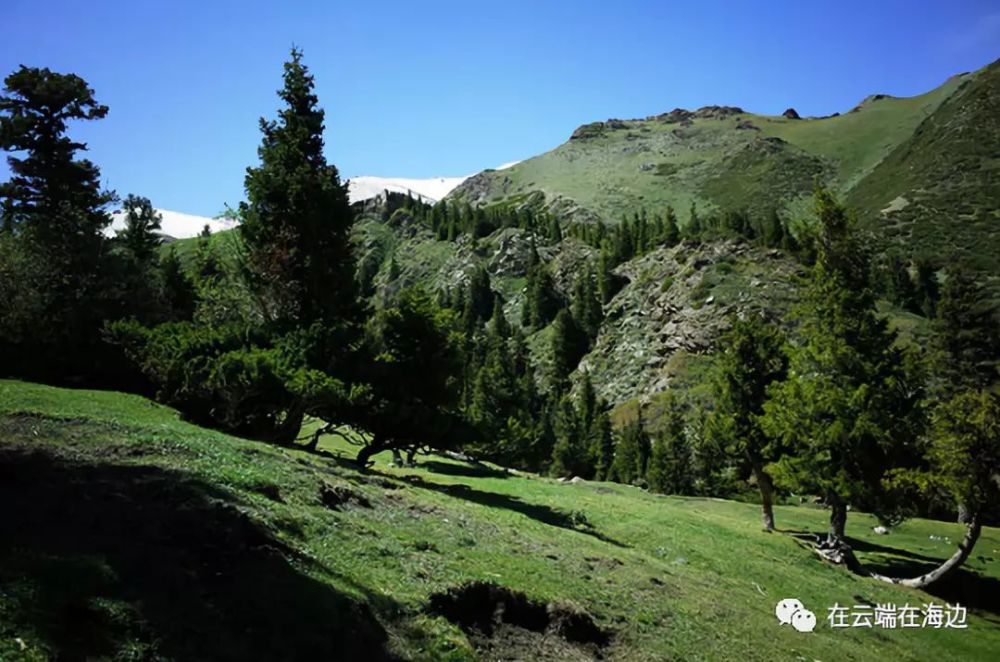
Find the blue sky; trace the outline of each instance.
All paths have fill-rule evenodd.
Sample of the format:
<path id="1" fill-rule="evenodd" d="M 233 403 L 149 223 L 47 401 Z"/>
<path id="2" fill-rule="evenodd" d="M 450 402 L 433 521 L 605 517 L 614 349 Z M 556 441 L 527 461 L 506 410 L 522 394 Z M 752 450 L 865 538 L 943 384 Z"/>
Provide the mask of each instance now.
<path id="1" fill-rule="evenodd" d="M 101 166 L 107 185 L 119 192 L 146 195 L 159 207 L 210 216 L 242 199 L 243 170 L 257 159 L 258 118 L 275 113 L 282 64 L 292 43 L 303 48 L 327 116 L 327 155 L 344 177 L 363 175 L 422 177 L 462 175 L 543 152 L 563 142 L 579 124 L 610 117 L 640 117 L 676 108 L 728 103 L 758 112 L 777 113 L 792 105 L 803 115 L 847 110 L 869 93 L 916 94 L 935 87 L 953 74 L 981 67 L 1000 56 L 1000 3 L 967 1 L 789 2 L 519 2 L 358 2 L 186 2 L 50 2 L 3 0 L 0 10 L 0 71 L 4 76 L 22 63 L 82 75 L 111 109 L 107 119 L 73 129 L 90 144 L 90 157 Z"/>

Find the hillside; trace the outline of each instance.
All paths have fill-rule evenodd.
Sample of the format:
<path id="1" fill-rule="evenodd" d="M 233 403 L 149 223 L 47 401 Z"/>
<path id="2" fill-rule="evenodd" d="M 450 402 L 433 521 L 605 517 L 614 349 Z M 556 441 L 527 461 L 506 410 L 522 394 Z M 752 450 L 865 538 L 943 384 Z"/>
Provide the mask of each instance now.
<path id="1" fill-rule="evenodd" d="M 937 597 L 866 580 L 821 563 L 791 535 L 759 533 L 757 506 L 713 499 L 666 497 L 611 483 L 570 484 L 430 455 L 414 468 L 390 468 L 381 457 L 372 473 L 360 474 L 341 458 L 353 449 L 327 438 L 317 455 L 245 441 L 183 423 L 174 411 L 132 395 L 59 389 L 3 380 L 0 396 L 0 660 L 77 659 L 474 659 L 478 656 L 530 659 L 900 659 L 987 660 L 1000 645 L 997 597 L 999 530 L 987 528 L 968 567 Z M 949 554 L 960 526 L 913 519 L 887 537 L 871 534 L 872 518 L 852 512 L 847 533 L 866 562 L 910 572 Z M 970 607 L 969 629 L 831 629 L 824 615 L 830 606 L 883 603 L 920 605 L 957 599 Z M 774 605 L 785 597 L 797 597 L 818 614 L 817 631 L 802 635 L 774 620 Z M 803 505 L 778 507 L 779 526 L 790 532 L 822 529 L 826 513 Z M 504 618 L 493 624 L 493 608 L 505 604 Z"/>
<path id="2" fill-rule="evenodd" d="M 683 225 L 693 203 L 701 211 L 743 209 L 763 215 L 775 209 L 793 220 L 793 227 L 809 217 L 808 199 L 815 180 L 832 189 L 858 209 L 859 217 L 883 239 L 894 242 L 905 255 L 931 257 L 938 262 L 955 256 L 994 278 L 999 276 L 997 165 L 1000 61 L 971 74 L 956 75 L 927 94 L 904 99 L 876 93 L 849 111 L 823 118 L 756 115 L 737 107 L 711 106 L 692 111 L 681 109 L 642 119 L 599 121 L 576 128 L 566 143 L 504 171 L 487 171 L 465 181 L 449 198 L 475 205 L 502 202 L 540 205 L 570 220 L 616 222 L 641 210 L 659 214 L 668 204 L 678 211 Z"/>

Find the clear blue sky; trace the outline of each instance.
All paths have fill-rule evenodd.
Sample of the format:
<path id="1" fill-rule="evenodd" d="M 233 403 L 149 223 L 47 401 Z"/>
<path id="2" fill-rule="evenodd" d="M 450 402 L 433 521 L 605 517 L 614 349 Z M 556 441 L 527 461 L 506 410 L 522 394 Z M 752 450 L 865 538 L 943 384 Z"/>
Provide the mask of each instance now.
<path id="1" fill-rule="evenodd" d="M 241 199 L 244 168 L 256 160 L 258 117 L 275 113 L 282 63 L 293 43 L 303 48 L 327 116 L 327 154 L 345 177 L 365 174 L 420 177 L 466 174 L 545 151 L 563 142 L 578 124 L 610 117 L 639 117 L 681 107 L 731 103 L 758 112 L 779 113 L 791 105 L 804 115 L 846 110 L 870 93 L 912 95 L 934 88 L 952 74 L 978 68 L 1000 56 L 1000 5 L 995 1 L 739 2 L 559 2 L 506 0 L 502 2 L 350 2 L 76 1 L 1 0 L 0 72 L 5 75 L 21 63 L 82 75 L 111 109 L 106 119 L 75 130 L 88 143 L 108 185 L 122 195 L 132 192 L 150 197 L 155 206 L 210 216 Z"/>

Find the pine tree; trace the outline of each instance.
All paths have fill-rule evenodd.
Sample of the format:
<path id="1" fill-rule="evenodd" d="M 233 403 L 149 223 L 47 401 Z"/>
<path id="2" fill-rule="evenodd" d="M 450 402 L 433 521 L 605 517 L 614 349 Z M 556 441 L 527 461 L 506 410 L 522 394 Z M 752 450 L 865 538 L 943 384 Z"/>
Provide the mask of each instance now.
<path id="1" fill-rule="evenodd" d="M 848 503 L 884 514 L 896 505 L 886 500 L 881 481 L 891 469 L 902 468 L 919 457 L 916 446 L 922 422 L 920 404 L 923 389 L 907 372 L 903 355 L 894 345 L 896 337 L 876 311 L 868 246 L 858 235 L 853 217 L 825 190 L 816 191 L 816 211 L 821 224 L 818 253 L 801 325 L 802 343 L 791 350 L 789 378 L 774 387 L 761 422 L 770 439 L 790 450 L 775 466 L 776 482 L 796 491 L 822 495 L 831 509 L 830 528 L 826 545 L 840 553 L 843 548 Z"/>
<path id="2" fill-rule="evenodd" d="M 970 272 L 960 267 L 955 267 L 948 271 L 937 309 L 938 316 L 934 324 L 937 343 L 937 374 L 942 377 L 944 390 L 949 393 L 969 389 L 984 389 L 997 382 L 1000 377 L 998 370 L 1000 363 L 1000 322 L 996 308 L 991 305 L 984 289 Z"/>
<path id="3" fill-rule="evenodd" d="M 552 386 L 558 392 L 565 390 L 569 377 L 587 350 L 587 342 L 586 335 L 577 325 L 571 314 L 564 309 L 559 311 L 554 322 L 551 347 L 552 357 Z"/>
<path id="4" fill-rule="evenodd" d="M 498 296 L 494 296 L 494 306 L 491 317 L 490 327 L 493 334 L 497 337 L 505 340 L 511 336 L 511 328 L 504 314 L 502 299 Z"/>
<path id="5" fill-rule="evenodd" d="M 546 267 L 540 263 L 530 267 L 527 274 L 526 295 L 522 312 L 522 322 L 526 322 L 525 326 L 541 329 L 550 323 L 559 311 L 561 304 L 553 283 L 551 275 Z"/>
<path id="6" fill-rule="evenodd" d="M 550 472 L 553 476 L 566 477 L 577 476 L 588 478 L 592 476 L 592 468 L 590 467 L 588 450 L 579 423 L 579 412 L 573 407 L 569 395 L 563 395 L 559 400 L 556 411 L 555 426 L 556 441 L 552 453 Z"/>
<path id="7" fill-rule="evenodd" d="M 651 450 L 649 438 L 645 431 L 641 411 L 636 419 L 632 420 L 623 427 L 619 440 L 615 448 L 614 457 L 612 464 L 612 476 L 615 481 L 627 484 L 634 484 L 644 479 Z"/>
<path id="8" fill-rule="evenodd" d="M 160 282 L 162 288 L 161 297 L 167 306 L 167 319 L 173 321 L 190 320 L 194 313 L 197 299 L 194 283 L 184 270 L 180 260 L 174 248 L 170 247 L 159 261 Z"/>
<path id="9" fill-rule="evenodd" d="M 588 432 L 588 441 L 591 465 L 594 469 L 594 475 L 596 480 L 608 480 L 612 478 L 612 466 L 614 459 L 615 442 L 610 417 L 607 413 L 605 403 L 598 401 L 596 412 Z"/>
<path id="10" fill-rule="evenodd" d="M 685 235 L 692 240 L 700 240 L 703 232 L 701 220 L 698 214 L 696 204 L 692 202 L 689 213 L 689 218 L 687 226 L 685 228 Z"/>
<path id="11" fill-rule="evenodd" d="M 329 326 L 356 323 L 359 313 L 355 276 L 356 272 L 350 237 L 354 216 L 348 200 L 347 186 L 341 182 L 336 167 L 328 163 L 323 153 L 324 111 L 318 107 L 313 78 L 302 61 L 302 52 L 293 48 L 290 61 L 284 64 L 284 85 L 278 94 L 285 104 L 277 120 L 260 120 L 262 142 L 258 150 L 260 166 L 248 168 L 245 183 L 248 202 L 241 204 L 240 236 L 247 251 L 243 272 L 265 318 L 281 329 L 305 327 L 317 321 Z"/>
<path id="12" fill-rule="evenodd" d="M 915 299 L 925 317 L 932 318 L 936 316 L 937 303 L 940 297 L 940 291 L 937 279 L 936 269 L 930 262 L 924 259 L 917 259 L 915 263 Z"/>
<path id="13" fill-rule="evenodd" d="M 586 335 L 590 344 L 597 338 L 603 316 L 602 305 L 595 287 L 593 273 L 588 269 L 581 273 L 576 282 L 571 307 L 572 314 L 577 325 Z"/>
<path id="14" fill-rule="evenodd" d="M 662 238 L 663 243 L 669 247 L 675 246 L 678 242 L 680 238 L 680 232 L 676 214 L 672 206 L 668 206 L 664 218 L 664 226 Z"/>
<path id="15" fill-rule="evenodd" d="M 651 490 L 666 494 L 678 494 L 685 495 L 693 493 L 693 477 L 692 454 L 685 430 L 683 414 L 675 399 L 670 397 L 666 403 L 666 418 L 663 429 L 653 445 L 646 473 L 647 482 Z"/>
<path id="16" fill-rule="evenodd" d="M 783 348 L 784 340 L 779 330 L 757 315 L 741 319 L 735 319 L 729 332 L 719 339 L 720 353 L 713 382 L 714 408 L 706 423 L 706 433 L 710 440 L 728 455 L 737 457 L 744 462 L 756 481 L 761 497 L 763 529 L 769 532 L 774 529 L 772 478 L 764 467 L 780 457 L 779 449 L 769 442 L 760 424 L 769 387 L 787 376 L 787 360 Z"/>
<path id="17" fill-rule="evenodd" d="M 106 209 L 115 195 L 101 189 L 99 170 L 91 161 L 77 157 L 87 146 L 66 136 L 69 123 L 104 118 L 109 110 L 95 100 L 93 90 L 79 76 L 54 73 L 50 70 L 22 66 L 4 80 L 4 91 L 0 98 L 0 149 L 9 153 L 7 160 L 12 176 L 0 185 L 0 204 L 6 229 L 24 258 L 25 273 L 19 274 L 16 288 L 25 292 L 30 288 L 30 306 L 21 310 L 8 309 L 20 296 L 0 302 L 0 353 L 10 357 L 12 371 L 22 357 L 29 372 L 53 371 L 55 378 L 74 371 L 90 371 L 101 342 L 100 334 L 103 321 L 116 313 L 107 294 L 111 286 L 103 232 L 110 222 Z"/>
<path id="18" fill-rule="evenodd" d="M 122 205 L 125 216 L 125 227 L 117 233 L 117 239 L 124 249 L 132 265 L 143 271 L 147 270 L 153 263 L 157 250 L 162 242 L 162 238 L 156 233 L 161 227 L 161 215 L 154 210 L 149 199 L 133 195 L 128 195 Z"/>

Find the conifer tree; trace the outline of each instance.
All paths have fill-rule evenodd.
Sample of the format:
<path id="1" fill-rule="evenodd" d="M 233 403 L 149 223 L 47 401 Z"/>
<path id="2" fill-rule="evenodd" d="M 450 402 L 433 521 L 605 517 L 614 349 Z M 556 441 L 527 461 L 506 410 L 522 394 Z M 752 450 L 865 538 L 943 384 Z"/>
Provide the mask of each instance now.
<path id="1" fill-rule="evenodd" d="M 774 467 L 778 483 L 797 491 L 822 495 L 831 509 L 830 528 L 826 543 L 834 560 L 843 560 L 845 522 L 848 503 L 883 514 L 897 504 L 884 501 L 883 480 L 891 469 L 902 468 L 920 456 L 916 446 L 922 422 L 920 404 L 923 388 L 908 374 L 902 353 L 894 345 L 896 337 L 876 311 L 867 244 L 858 235 L 853 216 L 837 203 L 830 192 L 818 189 L 815 196 L 817 215 L 821 223 L 817 257 L 800 330 L 805 341 L 792 349 L 788 379 L 775 385 L 761 424 L 770 438 L 790 450 Z"/>
<path id="2" fill-rule="evenodd" d="M 105 209 L 114 201 L 114 194 L 101 189 L 99 169 L 89 160 L 77 158 L 87 146 L 66 136 L 69 123 L 105 118 L 109 108 L 96 102 L 93 90 L 78 76 L 22 66 L 4 79 L 4 89 L 0 97 L 0 149 L 6 151 L 11 177 L 0 185 L 0 202 L 5 228 L 24 258 L 25 273 L 17 275 L 19 289 L 30 288 L 30 307 L 10 311 L 18 296 L 0 302 L 0 350 L 16 366 L 22 356 L 31 372 L 53 372 L 56 378 L 77 370 L 88 371 L 93 363 L 103 321 L 116 313 L 107 294 L 110 288 L 104 232 L 111 220 Z"/>
<path id="3" fill-rule="evenodd" d="M 597 404 L 597 410 L 591 423 L 588 433 L 588 440 L 591 465 L 594 469 L 594 476 L 596 480 L 608 480 L 613 478 L 612 465 L 614 460 L 615 444 L 613 431 L 610 417 L 607 412 L 605 403 L 599 400 Z"/>
<path id="4" fill-rule="evenodd" d="M 691 494 L 693 490 L 692 452 L 686 434 L 683 414 L 675 399 L 671 397 L 665 402 L 666 412 L 664 428 L 653 444 L 646 473 L 647 482 L 651 490 L 666 494 Z"/>
<path id="5" fill-rule="evenodd" d="M 766 465 L 780 458 L 780 450 L 765 436 L 760 420 L 763 415 L 769 386 L 786 378 L 787 360 L 783 348 L 784 341 L 779 330 L 759 316 L 754 315 L 743 319 L 734 319 L 730 331 L 720 338 L 719 343 L 721 350 L 713 383 L 715 406 L 707 421 L 706 432 L 711 441 L 730 455 L 741 459 L 755 479 L 761 496 L 763 529 L 771 532 L 774 528 L 772 476 L 766 471 Z"/>
<path id="6" fill-rule="evenodd" d="M 677 244 L 680 238 L 680 232 L 676 214 L 672 206 L 668 206 L 664 216 L 664 226 L 662 240 L 666 246 L 671 247 Z"/>
<path id="7" fill-rule="evenodd" d="M 323 153 L 324 111 L 318 106 L 313 77 L 302 62 L 302 51 L 293 48 L 290 60 L 284 64 L 284 86 L 278 93 L 284 104 L 276 120 L 261 119 L 262 142 L 258 150 L 260 166 L 248 168 L 245 183 L 248 202 L 240 205 L 242 221 L 239 228 L 246 255 L 243 272 L 265 318 L 281 329 L 307 327 L 315 321 L 329 326 L 356 323 L 359 314 L 355 276 L 356 272 L 350 235 L 354 217 L 348 199 L 347 186 L 341 181 L 336 167 L 328 163 Z"/>
<path id="8" fill-rule="evenodd" d="M 612 476 L 615 481 L 627 484 L 633 484 L 645 478 L 648 460 L 651 451 L 649 438 L 645 430 L 640 411 L 637 418 L 627 423 L 623 428 L 615 448 L 614 457 L 612 465 Z"/>
<path id="9" fill-rule="evenodd" d="M 991 305 L 984 289 L 971 272 L 957 266 L 948 271 L 942 290 L 934 326 L 937 340 L 937 374 L 943 378 L 944 390 L 949 393 L 970 389 L 985 389 L 1000 380 L 1000 330 L 1000 318 L 995 307 Z"/>
<path id="10" fill-rule="evenodd" d="M 562 309 L 556 316 L 553 327 L 551 350 L 552 354 L 552 386 L 558 392 L 565 390 L 569 377 L 587 350 L 587 339 L 585 334 L 577 325 L 572 316 L 566 309 Z"/>

